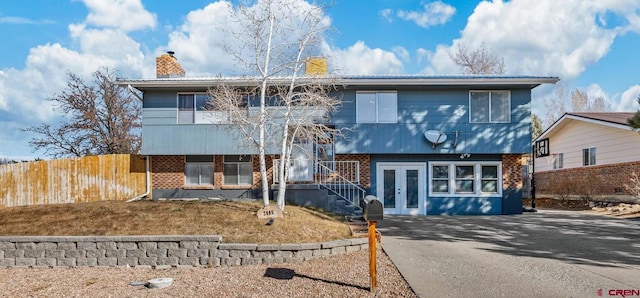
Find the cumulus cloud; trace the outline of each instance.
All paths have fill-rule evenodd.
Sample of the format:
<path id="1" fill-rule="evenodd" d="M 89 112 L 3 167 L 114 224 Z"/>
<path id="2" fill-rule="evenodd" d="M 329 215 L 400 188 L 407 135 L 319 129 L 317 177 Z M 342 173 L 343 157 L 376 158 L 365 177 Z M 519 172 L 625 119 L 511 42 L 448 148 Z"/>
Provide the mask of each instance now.
<path id="1" fill-rule="evenodd" d="M 398 74 L 403 72 L 403 64 L 399 58 L 392 52 L 386 51 L 378 48 L 374 49 L 368 47 L 364 41 L 357 41 L 355 44 L 345 49 L 334 48 L 325 43 L 324 48 L 324 52 L 329 58 L 329 63 L 333 72 L 344 74 L 360 74 L 364 75 L 377 74 Z"/>
<path id="2" fill-rule="evenodd" d="M 423 10 L 413 11 L 409 11 L 401 10 L 397 12 L 397 16 L 402 19 L 415 22 L 419 27 L 428 28 L 432 26 L 444 24 L 449 21 L 456 11 L 455 7 L 439 1 L 424 4 Z"/>
<path id="3" fill-rule="evenodd" d="M 623 93 L 621 97 L 620 102 L 615 108 L 616 111 L 634 112 L 640 110 L 640 106 L 637 100 L 640 95 L 640 85 L 634 85 L 629 88 Z"/>
<path id="4" fill-rule="evenodd" d="M 189 75 L 226 74 L 234 74 L 248 67 L 238 67 L 248 61 L 254 62 L 255 49 L 247 43 L 254 39 L 251 35 L 254 31 L 250 29 L 252 25 L 242 14 L 242 10 L 226 1 L 219 1 L 210 4 L 202 9 L 191 11 L 187 16 L 184 23 L 176 30 L 170 33 L 168 46 L 157 48 L 156 55 L 168 49 L 175 51 L 179 60 Z M 324 27 L 328 28 L 331 24 L 331 20 L 328 16 L 318 14 L 322 11 L 316 6 L 302 0 L 284 0 L 279 2 L 276 19 L 281 20 L 276 24 L 273 45 L 278 48 L 272 53 L 274 57 L 286 55 L 287 51 L 295 51 L 297 46 L 297 40 L 302 39 L 304 33 L 315 31 L 310 26 Z M 248 12 L 260 16 L 266 9 L 266 2 L 258 1 L 252 6 L 246 8 Z M 308 54 L 313 55 L 320 55 L 320 48 L 310 48 Z M 323 36 L 315 36 L 321 40 Z"/>
<path id="5" fill-rule="evenodd" d="M 132 31 L 147 28 L 154 28 L 157 23 L 157 16 L 145 10 L 140 0 L 83 0 L 90 12 L 83 23 L 100 27 L 116 28 L 125 31 Z"/>
<path id="6" fill-rule="evenodd" d="M 140 44 L 127 35 L 126 31 L 151 27 L 155 22 L 155 16 L 152 23 L 146 16 L 152 15 L 144 11 L 139 1 L 113 1 L 86 1 L 89 15 L 84 23 L 68 25 L 73 47 L 68 47 L 58 43 L 40 45 L 30 49 L 23 69 L 7 68 L 0 69 L 0 126 L 4 128 L 0 136 L 0 144 L 7 150 L 18 150 L 26 148 L 28 140 L 35 136 L 29 133 L 18 132 L 18 128 L 24 128 L 42 123 L 46 123 L 54 125 L 60 115 L 48 98 L 63 90 L 68 79 L 67 73 L 73 73 L 82 76 L 87 76 L 102 66 L 118 70 L 119 74 L 125 74 L 135 77 L 140 77 L 144 55 L 140 49 Z M 5 155 L 26 156 L 31 152 L 4 152 Z M 118 17 L 119 12 L 122 16 Z"/>
<path id="7" fill-rule="evenodd" d="M 398 46 L 396 46 L 392 48 L 392 52 L 396 54 L 403 62 L 409 62 L 410 60 L 410 54 L 408 50 L 407 51 L 404 47 Z"/>
<path id="8" fill-rule="evenodd" d="M 469 18 L 466 27 L 462 30 L 460 38 L 453 41 L 451 45 L 439 45 L 431 60 L 432 66 L 439 73 L 451 73 L 459 71 L 448 58 L 448 52 L 459 44 L 472 48 L 477 48 L 484 42 L 487 47 L 504 59 L 508 72 L 519 74 L 556 75 L 564 79 L 574 79 L 582 73 L 588 65 L 593 64 L 608 53 L 616 36 L 632 30 L 637 30 L 639 2 L 630 0 L 618 1 L 597 1 L 567 0 L 563 1 L 547 0 L 532 1 L 516 0 L 505 2 L 499 1 L 484 1 L 479 4 Z M 611 14 L 627 20 L 627 24 L 604 27 L 597 17 L 606 14 Z"/>

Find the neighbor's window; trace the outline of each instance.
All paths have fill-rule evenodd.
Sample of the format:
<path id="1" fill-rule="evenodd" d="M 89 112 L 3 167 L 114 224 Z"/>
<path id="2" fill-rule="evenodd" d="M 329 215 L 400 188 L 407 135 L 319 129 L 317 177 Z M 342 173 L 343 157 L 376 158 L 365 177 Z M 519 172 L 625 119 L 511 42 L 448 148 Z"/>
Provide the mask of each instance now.
<path id="1" fill-rule="evenodd" d="M 583 166 L 588 166 L 597 164 L 596 163 L 596 148 L 594 147 L 589 147 L 591 148 L 587 148 L 583 149 Z"/>
<path id="2" fill-rule="evenodd" d="M 381 91 L 377 92 L 373 91 L 362 91 L 356 93 L 356 123 L 397 123 L 397 91 Z"/>
<path id="3" fill-rule="evenodd" d="M 186 185 L 198 185 L 213 186 L 213 180 L 214 167 L 213 156 L 205 155 L 190 155 L 185 157 L 185 181 Z"/>
<path id="4" fill-rule="evenodd" d="M 554 160 L 553 170 L 554 169 L 562 169 L 563 167 L 563 153 L 559 153 L 555 155 L 553 160 Z"/>
<path id="5" fill-rule="evenodd" d="M 466 196 L 485 195 L 492 196 L 501 194 L 502 190 L 501 186 L 502 180 L 500 163 L 493 162 L 471 163 L 466 162 L 462 163 L 451 162 L 453 163 L 434 163 L 430 165 L 430 191 L 431 195 L 455 196 Z"/>
<path id="6" fill-rule="evenodd" d="M 224 183 L 226 185 L 251 185 L 252 183 L 253 170 L 252 159 L 251 155 L 225 155 L 223 163 L 224 163 L 223 169 Z"/>
<path id="7" fill-rule="evenodd" d="M 470 91 L 469 95 L 470 117 L 470 123 L 509 123 L 511 119 L 510 91 Z"/>

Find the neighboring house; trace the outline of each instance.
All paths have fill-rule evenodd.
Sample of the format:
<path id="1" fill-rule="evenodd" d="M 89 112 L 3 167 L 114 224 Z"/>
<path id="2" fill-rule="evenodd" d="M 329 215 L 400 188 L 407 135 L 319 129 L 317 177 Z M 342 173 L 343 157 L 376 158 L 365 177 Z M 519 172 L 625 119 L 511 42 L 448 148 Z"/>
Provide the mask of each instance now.
<path id="1" fill-rule="evenodd" d="M 538 196 L 576 197 L 586 199 L 611 199 L 626 200 L 633 199 L 632 194 L 625 188 L 625 184 L 630 184 L 630 178 L 632 173 L 640 174 L 640 134 L 632 130 L 627 121 L 635 113 L 613 112 L 601 112 L 575 113 L 565 114 L 543 133 L 536 141 L 548 139 L 550 156 L 535 158 L 535 169 L 536 191 Z"/>
<path id="2" fill-rule="evenodd" d="M 310 144 L 313 159 L 297 157 L 293 162 L 286 199 L 302 204 L 313 204 L 329 210 L 338 211 L 342 205 L 357 204 L 364 194 L 374 194 L 383 202 L 386 214 L 505 214 L 522 213 L 522 155 L 531 151 L 531 90 L 541 84 L 558 82 L 557 77 L 513 76 L 392 76 L 341 76 L 333 78 L 338 89 L 334 94 L 343 100 L 339 111 L 331 116 L 330 124 L 337 129 L 346 128 L 345 137 L 321 144 Z M 221 79 L 239 86 L 250 83 L 248 78 L 193 78 L 163 73 L 158 67 L 158 79 L 120 80 L 120 85 L 133 87 L 143 93 L 143 154 L 151 156 L 153 198 L 198 197 L 256 197 L 260 195 L 260 180 L 257 151 L 241 144 L 223 121 L 210 120 L 219 112 L 206 111 L 199 108 L 207 99 L 206 90 Z M 273 185 L 273 165 L 278 163 L 278 150 L 268 151 L 269 185 Z M 159 60 L 166 59 L 174 59 L 169 55 L 163 55 Z"/>

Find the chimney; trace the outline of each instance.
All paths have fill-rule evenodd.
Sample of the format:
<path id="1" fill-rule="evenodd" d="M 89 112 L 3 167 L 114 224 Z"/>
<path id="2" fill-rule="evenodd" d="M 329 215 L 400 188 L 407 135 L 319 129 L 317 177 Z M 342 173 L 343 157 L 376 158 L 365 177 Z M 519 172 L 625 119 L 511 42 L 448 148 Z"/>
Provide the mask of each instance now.
<path id="1" fill-rule="evenodd" d="M 177 61 L 177 58 L 174 56 L 175 52 L 169 50 L 166 54 L 162 54 L 160 57 L 156 57 L 156 70 L 157 78 L 161 78 L 184 77 L 185 75 L 185 71 Z"/>
<path id="2" fill-rule="evenodd" d="M 305 72 L 308 75 L 326 75 L 327 73 L 327 61 L 325 58 L 319 57 L 311 57 L 306 59 Z"/>

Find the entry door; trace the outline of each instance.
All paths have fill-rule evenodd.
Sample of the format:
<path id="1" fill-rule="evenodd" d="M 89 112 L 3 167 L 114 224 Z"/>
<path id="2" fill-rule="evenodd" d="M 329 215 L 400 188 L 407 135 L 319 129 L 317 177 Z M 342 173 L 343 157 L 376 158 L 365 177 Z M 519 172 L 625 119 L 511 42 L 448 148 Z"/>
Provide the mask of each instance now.
<path id="1" fill-rule="evenodd" d="M 383 204 L 385 214 L 402 214 L 413 215 L 424 214 L 426 195 L 425 163 L 377 163 L 377 194 L 378 198 Z"/>
<path id="2" fill-rule="evenodd" d="M 293 147 L 290 162 L 288 178 L 288 181 L 295 182 L 309 181 L 313 181 L 313 161 L 310 157 L 312 153 L 311 151 L 312 147 L 312 143 L 308 142 L 299 142 Z"/>

